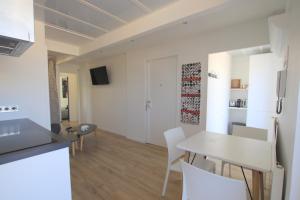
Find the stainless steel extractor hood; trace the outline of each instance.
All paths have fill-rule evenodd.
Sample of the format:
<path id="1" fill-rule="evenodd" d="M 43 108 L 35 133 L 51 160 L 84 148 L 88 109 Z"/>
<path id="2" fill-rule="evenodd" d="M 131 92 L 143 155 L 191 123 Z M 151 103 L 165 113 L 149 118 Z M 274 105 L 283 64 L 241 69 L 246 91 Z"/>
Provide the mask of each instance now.
<path id="1" fill-rule="evenodd" d="M 23 53 L 33 44 L 34 40 L 34 19 L 33 0 L 0 0 L 0 54 L 4 55 L 15 56 L 19 56 Z"/>

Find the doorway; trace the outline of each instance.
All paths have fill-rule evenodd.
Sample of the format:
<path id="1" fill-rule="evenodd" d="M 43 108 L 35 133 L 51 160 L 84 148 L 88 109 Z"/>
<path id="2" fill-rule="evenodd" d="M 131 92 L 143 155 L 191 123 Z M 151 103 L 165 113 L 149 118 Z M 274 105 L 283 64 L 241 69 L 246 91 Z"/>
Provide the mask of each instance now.
<path id="1" fill-rule="evenodd" d="M 61 121 L 66 121 L 77 122 L 78 120 L 79 101 L 78 100 L 78 81 L 77 74 L 75 73 L 60 73 L 59 76 L 60 77 L 59 82 L 60 80 L 59 86 L 60 96 L 59 94 L 60 100 L 60 111 Z"/>
<path id="2" fill-rule="evenodd" d="M 61 117 L 61 121 L 70 121 L 70 117 L 69 102 L 69 79 L 67 75 L 66 74 L 62 74 L 60 77 L 60 97 Z"/>
<path id="3" fill-rule="evenodd" d="M 161 146 L 166 146 L 165 142 L 163 132 L 168 129 L 176 127 L 177 105 L 177 56 L 172 56 L 156 59 L 151 60 L 147 62 L 147 98 L 146 102 L 147 124 L 147 142 L 153 144 Z"/>
<path id="4" fill-rule="evenodd" d="M 217 53 L 209 55 L 207 98 L 207 116 L 206 127 L 207 131 L 228 134 L 232 133 L 233 126 L 246 126 L 264 129 L 269 129 L 273 116 L 276 116 L 276 86 L 277 72 L 282 66 L 282 60 L 277 57 L 272 53 L 270 53 L 270 46 L 262 46 Z"/>

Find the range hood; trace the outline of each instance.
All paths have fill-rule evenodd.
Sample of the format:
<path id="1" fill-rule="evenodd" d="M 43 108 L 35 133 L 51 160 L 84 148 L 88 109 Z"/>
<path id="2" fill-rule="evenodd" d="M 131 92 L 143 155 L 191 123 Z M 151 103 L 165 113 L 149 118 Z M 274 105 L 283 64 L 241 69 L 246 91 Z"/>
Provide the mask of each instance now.
<path id="1" fill-rule="evenodd" d="M 33 0 L 0 0 L 0 54 L 4 55 L 13 56 L 19 56 L 25 52 L 34 42 L 34 15 Z"/>

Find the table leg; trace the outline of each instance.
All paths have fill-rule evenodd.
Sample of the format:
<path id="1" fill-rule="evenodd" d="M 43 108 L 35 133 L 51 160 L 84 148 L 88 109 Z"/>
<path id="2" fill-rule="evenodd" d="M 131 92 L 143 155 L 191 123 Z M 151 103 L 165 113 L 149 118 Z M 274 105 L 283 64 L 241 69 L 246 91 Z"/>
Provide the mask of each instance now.
<path id="1" fill-rule="evenodd" d="M 75 157 L 75 142 L 72 142 L 72 156 Z"/>
<path id="2" fill-rule="evenodd" d="M 84 136 L 81 136 L 80 139 L 80 150 L 83 151 L 83 146 Z"/>
<path id="3" fill-rule="evenodd" d="M 262 172 L 259 172 L 260 184 L 260 188 L 261 200 L 264 200 L 264 176 Z"/>
<path id="4" fill-rule="evenodd" d="M 261 186 L 262 182 L 263 175 L 262 173 L 258 171 L 252 170 L 252 184 L 253 196 L 253 200 L 259 200 L 261 196 L 261 200 L 263 200 L 264 190 L 261 188 L 264 186 Z"/>

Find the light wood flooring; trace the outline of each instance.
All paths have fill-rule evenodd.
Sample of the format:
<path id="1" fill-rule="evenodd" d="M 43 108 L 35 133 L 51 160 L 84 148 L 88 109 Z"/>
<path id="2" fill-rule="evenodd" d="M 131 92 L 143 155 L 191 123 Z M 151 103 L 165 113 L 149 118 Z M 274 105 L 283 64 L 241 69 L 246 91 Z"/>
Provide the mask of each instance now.
<path id="1" fill-rule="evenodd" d="M 143 144 L 132 141 L 120 136 L 98 130 L 96 135 L 91 135 L 86 138 L 83 152 L 77 150 L 75 158 L 71 156 L 71 168 L 72 190 L 73 200 L 157 200 L 161 199 L 170 200 L 181 200 L 181 195 L 182 179 L 180 174 L 176 173 L 171 173 L 167 190 L 166 197 L 162 199 L 161 194 L 167 161 L 167 150 L 164 148 L 149 144 Z M 242 174 L 239 168 L 232 166 L 232 177 L 242 179 Z M 265 199 L 269 199 L 269 190 L 267 186 L 266 191 Z M 217 173 L 220 173 L 220 162 L 217 160 Z M 251 182 L 251 174 L 247 170 L 247 178 Z M 228 175 L 228 169 L 225 169 L 225 175 Z"/>

